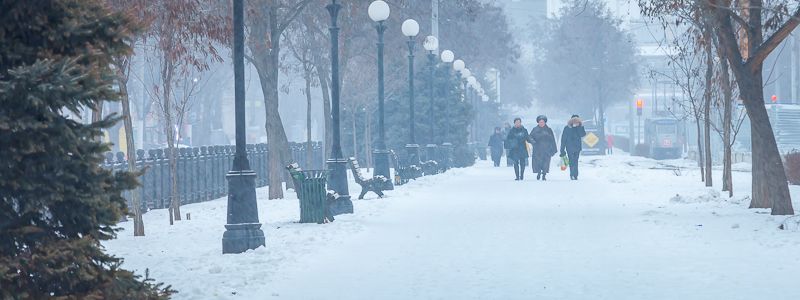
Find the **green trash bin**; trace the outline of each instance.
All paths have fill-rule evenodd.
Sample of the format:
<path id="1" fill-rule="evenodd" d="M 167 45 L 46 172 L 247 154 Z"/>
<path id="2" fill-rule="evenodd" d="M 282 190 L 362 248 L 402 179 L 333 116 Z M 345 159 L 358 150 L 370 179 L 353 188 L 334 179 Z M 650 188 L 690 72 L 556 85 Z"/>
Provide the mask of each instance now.
<path id="1" fill-rule="evenodd" d="M 300 223 L 314 223 L 321 224 L 335 220 L 330 212 L 327 198 L 327 191 L 326 184 L 328 171 L 324 170 L 307 170 L 303 171 L 293 170 L 289 170 L 292 177 L 299 200 L 300 206 Z"/>

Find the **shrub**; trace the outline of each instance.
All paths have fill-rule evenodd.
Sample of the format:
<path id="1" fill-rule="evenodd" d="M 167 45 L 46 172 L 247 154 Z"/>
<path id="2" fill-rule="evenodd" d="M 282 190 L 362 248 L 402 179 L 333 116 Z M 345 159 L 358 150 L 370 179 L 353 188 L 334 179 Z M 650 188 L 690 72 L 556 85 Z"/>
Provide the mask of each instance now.
<path id="1" fill-rule="evenodd" d="M 785 156 L 784 167 L 788 181 L 793 185 L 800 185 L 800 152 L 795 151 L 795 152 L 790 153 Z"/>

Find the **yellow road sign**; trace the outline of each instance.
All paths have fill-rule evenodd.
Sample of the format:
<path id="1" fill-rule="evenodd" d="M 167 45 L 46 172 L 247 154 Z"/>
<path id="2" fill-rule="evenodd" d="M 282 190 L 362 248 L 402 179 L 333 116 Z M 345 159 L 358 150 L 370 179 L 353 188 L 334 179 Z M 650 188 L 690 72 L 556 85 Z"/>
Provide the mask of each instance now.
<path id="1" fill-rule="evenodd" d="M 593 148 L 599 141 L 599 138 L 594 133 L 590 132 L 583 138 L 584 141 L 588 146 Z"/>

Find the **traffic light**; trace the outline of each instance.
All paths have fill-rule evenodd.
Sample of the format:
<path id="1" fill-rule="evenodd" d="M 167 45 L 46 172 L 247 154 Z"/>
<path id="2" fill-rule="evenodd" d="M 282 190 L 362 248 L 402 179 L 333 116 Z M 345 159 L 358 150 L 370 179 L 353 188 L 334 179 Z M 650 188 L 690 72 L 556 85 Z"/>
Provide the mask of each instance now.
<path id="1" fill-rule="evenodd" d="M 771 100 L 773 103 L 777 103 L 778 99 L 777 95 L 773 95 L 771 96 Z"/>
<path id="2" fill-rule="evenodd" d="M 643 107 L 644 103 L 642 99 L 638 99 L 636 102 L 637 114 L 637 116 L 641 116 L 642 115 Z"/>

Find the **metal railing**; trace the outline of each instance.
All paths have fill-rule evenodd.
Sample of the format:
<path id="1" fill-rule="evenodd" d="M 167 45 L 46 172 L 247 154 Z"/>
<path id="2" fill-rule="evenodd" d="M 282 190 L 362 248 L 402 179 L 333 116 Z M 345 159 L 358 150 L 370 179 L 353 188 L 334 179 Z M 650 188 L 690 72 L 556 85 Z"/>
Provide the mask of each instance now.
<path id="1" fill-rule="evenodd" d="M 230 170 L 235 150 L 233 146 L 207 146 L 187 148 L 176 148 L 178 196 L 182 205 L 187 204 L 213 200 L 227 195 L 227 182 L 225 175 Z M 136 168 L 144 173 L 139 177 L 140 185 L 137 189 L 124 192 L 123 196 L 130 202 L 132 193 L 138 193 L 142 208 L 146 210 L 168 207 L 171 200 L 171 171 L 169 159 L 169 149 L 136 150 Z M 256 184 L 257 188 L 267 186 L 269 180 L 268 176 L 269 163 L 267 158 L 268 150 L 266 144 L 251 144 L 246 147 L 251 169 L 257 173 Z M 293 160 L 299 163 L 302 167 L 317 169 L 324 169 L 322 144 L 316 141 L 312 146 L 312 161 L 308 163 L 306 153 L 307 143 L 290 143 L 290 149 Z M 103 167 L 117 171 L 128 171 L 128 162 L 123 152 L 112 153 L 108 152 Z"/>

